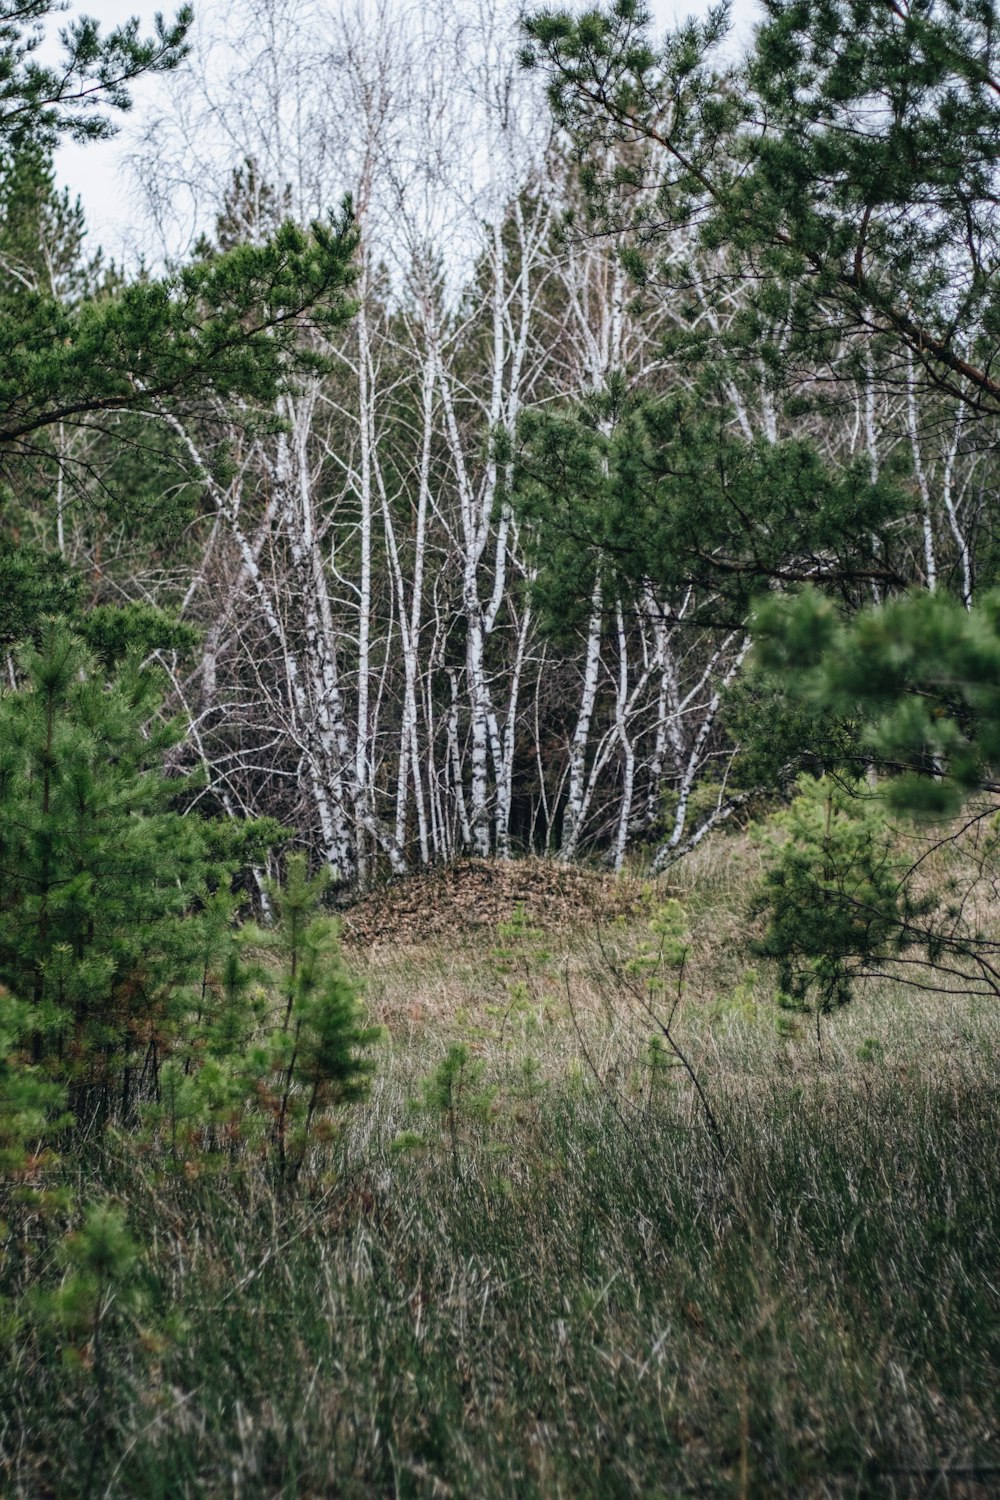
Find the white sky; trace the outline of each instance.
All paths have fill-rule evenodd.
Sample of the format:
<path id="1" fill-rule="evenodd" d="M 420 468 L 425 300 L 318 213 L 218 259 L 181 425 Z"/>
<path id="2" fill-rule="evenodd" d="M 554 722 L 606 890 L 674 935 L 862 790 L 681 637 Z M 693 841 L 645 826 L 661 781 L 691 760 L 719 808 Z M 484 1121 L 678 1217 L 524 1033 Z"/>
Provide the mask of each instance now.
<path id="1" fill-rule="evenodd" d="M 145 104 L 148 109 L 162 84 L 155 80 L 135 88 L 133 113 L 123 119 L 123 128 L 115 140 L 84 145 L 66 144 L 57 151 L 56 166 L 59 181 L 82 198 L 93 248 L 101 244 L 108 255 L 127 265 L 135 260 L 135 246 L 143 240 L 139 191 L 125 160 L 133 136 L 142 127 Z M 82 4 L 72 3 L 69 14 L 85 13 L 95 16 L 106 30 L 137 14 L 145 24 L 151 21 L 154 6 L 147 0 L 87 0 Z M 658 29 L 666 29 L 690 14 L 704 14 L 709 0 L 647 0 Z M 756 0 L 734 0 L 734 40 L 738 45 L 748 40 L 756 14 Z M 195 0 L 196 28 L 199 10 L 212 0 Z M 176 7 L 158 0 L 167 16 Z M 46 54 L 51 50 L 47 37 Z"/>

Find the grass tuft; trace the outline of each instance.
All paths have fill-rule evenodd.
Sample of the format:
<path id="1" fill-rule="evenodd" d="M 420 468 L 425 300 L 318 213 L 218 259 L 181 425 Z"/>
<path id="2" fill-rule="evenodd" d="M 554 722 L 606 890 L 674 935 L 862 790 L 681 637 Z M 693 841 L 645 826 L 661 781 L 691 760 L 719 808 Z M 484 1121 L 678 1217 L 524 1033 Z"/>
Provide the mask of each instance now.
<path id="1" fill-rule="evenodd" d="M 747 974 L 729 946 L 712 957 L 709 931 L 728 895 L 722 880 L 692 915 L 692 948 L 702 951 L 679 1020 L 726 1149 L 717 1151 L 688 1076 L 649 1041 L 649 1028 L 613 975 L 637 936 L 627 925 L 545 948 L 534 929 L 509 932 L 495 950 L 451 945 L 373 956 L 366 979 L 374 1017 L 389 1028 L 371 1098 L 304 1165 L 297 1196 L 281 1195 L 252 1152 L 167 1172 L 124 1139 L 76 1166 L 78 1188 L 119 1210 L 140 1259 L 98 1317 L 103 1339 L 99 1383 L 87 1330 L 71 1335 L 37 1313 L 39 1289 L 55 1290 L 68 1274 L 55 1227 L 10 1246 L 1 1274 L 10 1314 L 0 1375 L 0 1489 L 5 1496 L 189 1496 L 766 1497 L 985 1496 L 999 1493 L 1000 1020 L 991 1008 L 946 996 L 914 1001 L 883 983 L 821 1028 L 780 1026 L 763 978 Z"/>

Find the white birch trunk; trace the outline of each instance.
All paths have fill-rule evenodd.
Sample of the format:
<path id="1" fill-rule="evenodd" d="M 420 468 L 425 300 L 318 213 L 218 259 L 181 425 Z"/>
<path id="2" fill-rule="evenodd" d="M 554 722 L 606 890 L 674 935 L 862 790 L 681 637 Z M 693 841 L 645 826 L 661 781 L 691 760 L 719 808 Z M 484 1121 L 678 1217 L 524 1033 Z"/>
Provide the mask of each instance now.
<path id="1" fill-rule="evenodd" d="M 917 419 L 915 384 L 912 352 L 907 353 L 907 418 L 914 468 L 921 505 L 921 519 L 924 548 L 925 587 L 932 593 L 937 589 L 937 567 L 932 519 L 931 497 L 922 455 Z"/>
<path id="2" fill-rule="evenodd" d="M 595 581 L 592 595 L 580 706 L 569 754 L 569 782 L 563 818 L 560 857 L 569 862 L 576 856 L 580 837 L 586 776 L 587 750 L 591 723 L 596 702 L 600 662 L 600 652 L 603 623 L 603 607 L 600 578 Z"/>
<path id="3" fill-rule="evenodd" d="M 962 601 L 967 610 L 971 610 L 973 601 L 972 561 L 968 537 L 960 525 L 955 494 L 955 469 L 964 418 L 967 408 L 963 402 L 957 402 L 951 438 L 946 455 L 942 478 L 942 496 L 949 527 L 958 550 L 962 581 L 961 588 Z"/>
<path id="4" fill-rule="evenodd" d="M 616 873 L 620 871 L 624 863 L 633 798 L 635 773 L 635 754 L 626 719 L 628 699 L 628 653 L 625 626 L 621 608 L 619 604 L 616 609 L 619 661 L 619 669 L 616 698 L 615 729 L 621 747 L 623 760 L 622 789 L 617 831 L 612 852 L 612 866 Z"/>

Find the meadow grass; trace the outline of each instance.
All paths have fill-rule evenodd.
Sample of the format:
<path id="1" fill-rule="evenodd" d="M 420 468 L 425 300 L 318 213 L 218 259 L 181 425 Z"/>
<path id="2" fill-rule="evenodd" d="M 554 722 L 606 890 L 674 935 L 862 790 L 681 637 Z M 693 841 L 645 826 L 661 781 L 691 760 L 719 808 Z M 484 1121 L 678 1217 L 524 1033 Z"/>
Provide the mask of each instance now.
<path id="1" fill-rule="evenodd" d="M 715 1139 L 685 1069 L 649 1052 L 650 1024 L 622 977 L 642 923 L 552 941 L 529 931 L 500 936 L 496 949 L 457 941 L 407 953 L 379 950 L 365 960 L 371 1008 L 388 1028 L 371 1097 L 315 1155 L 295 1194 L 280 1194 L 248 1150 L 179 1164 L 171 1173 L 129 1141 L 114 1142 L 75 1166 L 80 1190 L 121 1201 L 141 1252 L 125 1302 L 108 1293 L 100 1380 L 89 1342 L 74 1344 L 32 1312 L 38 1288 L 58 1286 L 61 1269 L 43 1234 L 5 1274 L 22 1321 L 0 1373 L 0 1493 L 6 1496 L 734 1496 L 986 1496 L 1000 1493 L 1000 1090 L 1000 1024 L 992 1007 L 951 996 L 913 997 L 882 983 L 819 1028 L 773 1008 L 765 977 L 748 975 L 728 875 L 692 892 L 692 961 L 678 1031 L 719 1126 Z M 468 1086 L 449 1113 L 418 1106 L 423 1085 L 455 1043 L 467 1048 Z"/>

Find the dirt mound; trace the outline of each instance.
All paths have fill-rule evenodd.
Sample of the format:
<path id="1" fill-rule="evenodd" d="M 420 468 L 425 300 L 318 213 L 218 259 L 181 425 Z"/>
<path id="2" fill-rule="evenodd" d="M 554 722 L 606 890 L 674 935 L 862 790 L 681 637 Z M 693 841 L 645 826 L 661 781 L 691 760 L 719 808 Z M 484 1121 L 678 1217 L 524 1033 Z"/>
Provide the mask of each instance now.
<path id="1" fill-rule="evenodd" d="M 469 859 L 430 872 L 409 876 L 369 894 L 342 914 L 342 936 L 347 946 L 412 945 L 448 938 L 460 941 L 464 935 L 494 930 L 522 907 L 528 920 L 550 932 L 582 924 L 599 916 L 602 921 L 639 910 L 642 895 L 636 883 L 547 860 L 530 858 L 516 861 Z"/>

